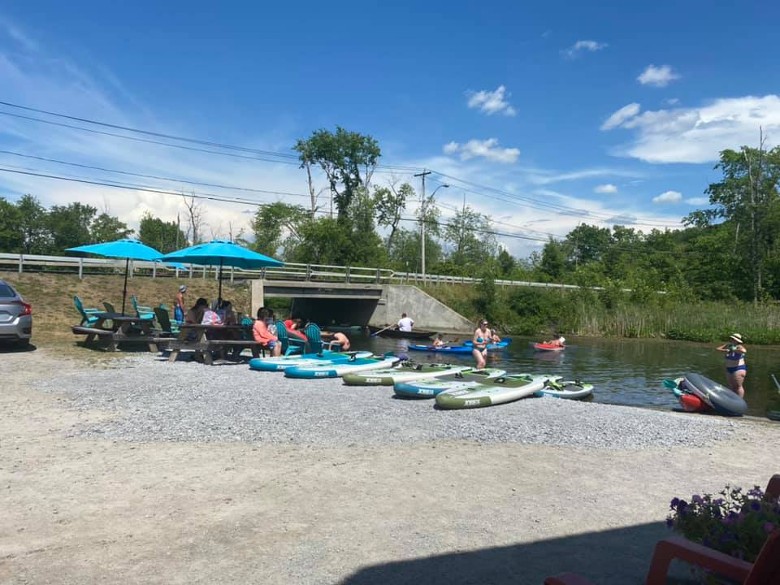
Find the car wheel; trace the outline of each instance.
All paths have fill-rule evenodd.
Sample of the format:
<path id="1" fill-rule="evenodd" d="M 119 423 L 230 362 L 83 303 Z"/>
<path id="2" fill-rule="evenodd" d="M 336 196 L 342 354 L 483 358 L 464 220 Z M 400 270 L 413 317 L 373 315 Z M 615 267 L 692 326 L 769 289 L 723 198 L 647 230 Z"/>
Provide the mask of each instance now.
<path id="1" fill-rule="evenodd" d="M 26 349 L 29 347 L 30 343 L 30 339 L 21 339 L 17 341 L 16 346 L 19 349 Z"/>

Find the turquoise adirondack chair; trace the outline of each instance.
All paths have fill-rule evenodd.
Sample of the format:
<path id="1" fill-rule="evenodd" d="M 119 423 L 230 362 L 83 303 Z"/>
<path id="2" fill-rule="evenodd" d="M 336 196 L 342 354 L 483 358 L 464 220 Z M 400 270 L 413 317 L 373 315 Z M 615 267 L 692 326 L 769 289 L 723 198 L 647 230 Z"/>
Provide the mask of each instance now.
<path id="1" fill-rule="evenodd" d="M 132 294 L 131 299 L 132 305 L 136 313 L 137 317 L 147 320 L 155 320 L 155 312 L 153 308 L 149 306 L 144 306 L 139 304 L 136 296 Z"/>
<path id="2" fill-rule="evenodd" d="M 154 308 L 154 314 L 161 329 L 164 334 L 174 336 L 178 335 L 180 331 L 178 322 L 171 320 L 167 308 L 163 305 Z"/>
<path id="3" fill-rule="evenodd" d="M 80 326 L 91 326 L 99 320 L 97 314 L 106 312 L 97 308 L 85 308 L 80 297 L 76 295 L 73 298 L 75 306 L 81 317 Z"/>
<path id="4" fill-rule="evenodd" d="M 320 353 L 324 350 L 341 350 L 341 344 L 334 342 L 323 342 L 321 335 L 321 331 L 318 324 L 309 322 L 304 329 L 304 332 L 308 341 L 309 351 L 313 353 Z"/>
<path id="5" fill-rule="evenodd" d="M 281 345 L 283 355 L 303 354 L 305 348 L 306 342 L 296 337 L 291 337 L 283 321 L 280 320 L 276 322 L 277 333 L 277 337 Z"/>

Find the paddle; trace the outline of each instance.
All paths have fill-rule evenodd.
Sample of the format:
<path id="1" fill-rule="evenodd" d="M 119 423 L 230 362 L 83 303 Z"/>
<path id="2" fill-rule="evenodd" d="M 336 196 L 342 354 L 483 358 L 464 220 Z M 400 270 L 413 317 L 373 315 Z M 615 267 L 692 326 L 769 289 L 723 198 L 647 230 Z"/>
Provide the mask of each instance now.
<path id="1" fill-rule="evenodd" d="M 780 384 L 774 374 L 770 374 L 774 382 L 774 383 L 778 390 L 779 393 L 780 391 Z"/>
<path id="2" fill-rule="evenodd" d="M 388 325 L 382 329 L 370 335 L 372 337 L 374 337 L 387 330 L 395 326 L 391 324 L 392 325 Z"/>

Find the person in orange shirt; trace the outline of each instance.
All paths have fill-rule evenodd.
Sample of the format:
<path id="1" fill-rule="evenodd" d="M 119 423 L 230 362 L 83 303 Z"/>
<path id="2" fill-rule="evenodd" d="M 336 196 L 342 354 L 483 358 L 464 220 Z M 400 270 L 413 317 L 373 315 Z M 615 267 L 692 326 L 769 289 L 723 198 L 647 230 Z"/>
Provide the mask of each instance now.
<path id="1" fill-rule="evenodd" d="M 294 315 L 288 319 L 284 321 L 285 326 L 289 334 L 302 340 L 307 342 L 307 337 L 300 329 L 302 322 L 302 318 L 298 315 Z"/>
<path id="2" fill-rule="evenodd" d="M 269 331 L 266 321 L 270 316 L 270 311 L 265 308 L 258 309 L 257 318 L 253 325 L 253 336 L 254 340 L 263 344 L 266 348 L 270 350 L 272 356 L 276 357 L 281 355 L 281 345 L 278 340 L 278 338 Z"/>

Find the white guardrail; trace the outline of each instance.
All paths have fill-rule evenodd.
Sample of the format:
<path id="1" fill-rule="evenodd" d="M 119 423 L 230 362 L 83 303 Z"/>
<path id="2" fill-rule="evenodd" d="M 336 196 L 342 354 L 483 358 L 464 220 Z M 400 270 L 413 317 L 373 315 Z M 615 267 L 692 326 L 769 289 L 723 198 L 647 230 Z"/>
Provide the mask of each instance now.
<path id="1" fill-rule="evenodd" d="M 360 284 L 476 284 L 480 279 L 457 276 L 428 274 L 423 277 L 420 273 L 398 272 L 389 269 L 327 265 L 287 263 L 283 266 L 256 270 L 248 270 L 230 267 L 224 267 L 223 278 L 231 280 L 257 279 L 289 281 L 309 281 Z M 20 273 L 45 271 L 75 273 L 81 278 L 86 274 L 124 273 L 126 260 L 97 258 L 0 253 L 0 270 L 12 270 Z M 157 277 L 218 278 L 218 267 L 183 264 L 187 269 L 172 267 L 158 262 L 136 261 L 130 260 L 130 277 L 135 273 Z M 576 285 L 507 280 L 495 280 L 496 285 L 565 289 L 579 289 Z"/>

